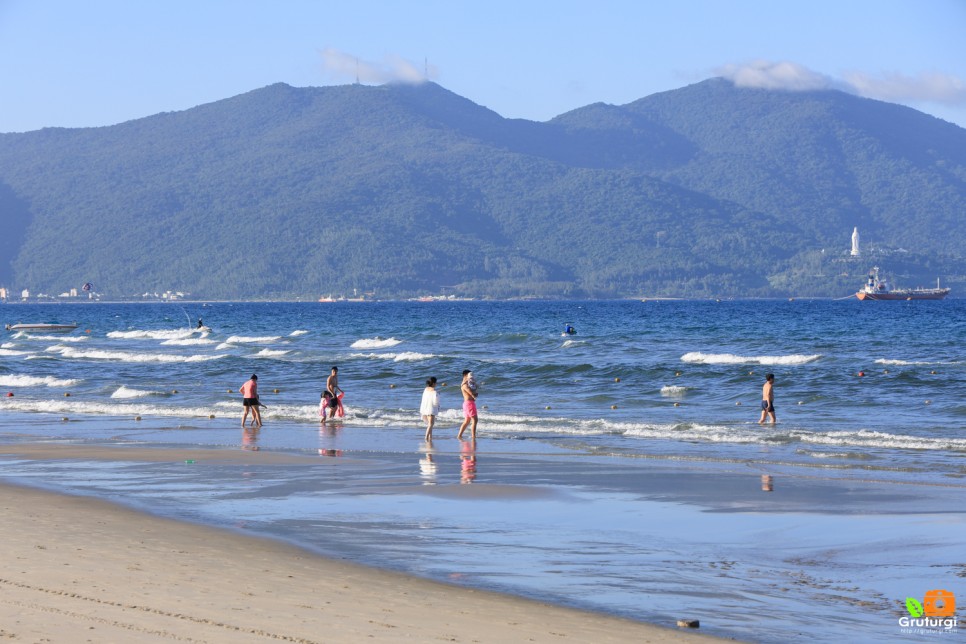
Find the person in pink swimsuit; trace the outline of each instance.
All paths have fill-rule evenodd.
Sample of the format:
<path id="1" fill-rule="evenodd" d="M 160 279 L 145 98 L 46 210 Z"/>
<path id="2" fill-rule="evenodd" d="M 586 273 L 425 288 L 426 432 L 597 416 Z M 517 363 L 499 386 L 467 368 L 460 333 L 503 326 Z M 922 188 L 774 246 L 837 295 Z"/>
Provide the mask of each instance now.
<path id="1" fill-rule="evenodd" d="M 252 427 L 261 427 L 262 424 L 260 415 L 257 388 L 257 375 L 253 374 L 249 380 L 240 387 L 239 391 L 243 396 L 244 413 L 241 427 L 245 427 L 249 411 L 251 411 L 252 417 Z"/>
<path id="2" fill-rule="evenodd" d="M 477 430 L 478 416 L 476 401 L 477 396 L 468 383 L 471 373 L 470 369 L 463 372 L 463 378 L 461 386 L 461 390 L 464 400 L 463 405 L 464 419 L 459 429 L 457 438 L 461 439 L 464 432 L 467 426 L 471 426 L 471 438 L 475 443 Z"/>

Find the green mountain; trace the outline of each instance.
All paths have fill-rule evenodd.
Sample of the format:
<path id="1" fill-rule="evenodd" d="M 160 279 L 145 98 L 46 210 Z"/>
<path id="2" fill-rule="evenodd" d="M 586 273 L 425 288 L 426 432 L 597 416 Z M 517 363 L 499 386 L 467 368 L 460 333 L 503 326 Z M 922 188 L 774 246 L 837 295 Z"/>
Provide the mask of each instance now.
<path id="1" fill-rule="evenodd" d="M 959 224 L 966 199 L 966 130 L 912 110 L 835 91 L 798 93 L 734 88 L 727 80 L 715 79 L 620 106 L 593 104 L 542 123 L 504 118 L 434 84 L 300 88 L 279 84 L 181 112 L 165 113 L 108 127 L 0 134 L 0 286 L 57 293 L 91 280 L 105 296 L 120 297 L 171 290 L 203 298 L 305 297 L 373 292 L 379 297 L 442 293 L 491 297 L 740 296 L 844 295 L 858 287 L 872 262 L 878 262 L 904 286 L 944 278 L 959 292 L 966 286 L 966 233 Z M 863 259 L 846 258 L 854 225 L 863 236 Z"/>

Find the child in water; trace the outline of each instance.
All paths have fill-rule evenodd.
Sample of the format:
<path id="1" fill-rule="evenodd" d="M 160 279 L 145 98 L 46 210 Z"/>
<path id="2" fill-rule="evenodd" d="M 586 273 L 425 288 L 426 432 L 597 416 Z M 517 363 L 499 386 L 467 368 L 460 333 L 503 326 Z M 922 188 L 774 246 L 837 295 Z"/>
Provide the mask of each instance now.
<path id="1" fill-rule="evenodd" d="M 472 372 L 468 370 L 467 375 L 467 380 L 466 384 L 474 396 L 474 397 L 478 397 L 478 386 L 476 382 Z"/>
<path id="2" fill-rule="evenodd" d="M 326 419 L 334 416 L 338 405 L 338 400 L 327 389 L 322 392 L 319 408 L 319 414 L 321 418 L 320 422 L 325 423 Z"/>

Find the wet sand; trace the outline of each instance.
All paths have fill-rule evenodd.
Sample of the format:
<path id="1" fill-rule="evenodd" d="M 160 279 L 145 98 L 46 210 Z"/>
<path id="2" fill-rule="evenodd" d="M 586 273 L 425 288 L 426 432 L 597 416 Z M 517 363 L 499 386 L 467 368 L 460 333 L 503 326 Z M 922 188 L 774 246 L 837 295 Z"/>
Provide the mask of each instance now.
<path id="1" fill-rule="evenodd" d="M 553 606 L 512 596 L 457 587 L 325 558 L 278 542 L 144 514 L 100 500 L 1 484 L 0 533 L 5 551 L 0 579 L 0 638 L 11 641 L 43 642 L 257 642 L 271 640 L 300 642 L 416 641 L 489 642 L 674 642 L 717 641 L 691 631 L 677 631 L 627 620 Z"/>
<path id="2" fill-rule="evenodd" d="M 16 636 L 22 641 L 334 641 L 387 640 L 481 642 L 559 642 L 680 641 L 705 634 L 771 643 L 807 638 L 815 643 L 893 641 L 906 598 L 940 587 L 958 593 L 964 575 L 960 476 L 941 484 L 892 481 L 884 468 L 857 471 L 769 464 L 585 456 L 527 441 L 486 441 L 475 451 L 451 438 L 438 440 L 432 450 L 404 435 L 361 426 L 332 434 L 288 426 L 263 435 L 263 449 L 156 446 L 45 441 L 0 445 L 0 478 L 75 496 L 4 487 L 1 536 L 8 548 L 0 576 L 0 638 Z M 301 438 L 312 448 L 276 452 L 269 441 L 280 436 L 295 444 Z M 700 631 L 673 629 L 676 619 L 701 619 Z M 78 640 L 78 623 L 93 633 Z M 775 486 L 763 490 L 763 472 Z"/>

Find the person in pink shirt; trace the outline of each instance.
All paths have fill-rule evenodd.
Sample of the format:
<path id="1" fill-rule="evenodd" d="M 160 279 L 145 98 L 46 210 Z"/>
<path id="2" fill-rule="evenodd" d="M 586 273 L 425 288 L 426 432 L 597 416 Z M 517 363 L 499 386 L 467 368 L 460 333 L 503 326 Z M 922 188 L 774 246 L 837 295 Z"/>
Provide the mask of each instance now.
<path id="1" fill-rule="evenodd" d="M 249 380 L 240 387 L 239 391 L 243 396 L 244 412 L 242 422 L 242 427 L 245 427 L 249 411 L 251 411 L 252 417 L 252 427 L 261 427 L 262 424 L 260 415 L 257 388 L 257 375 L 253 374 Z"/>

